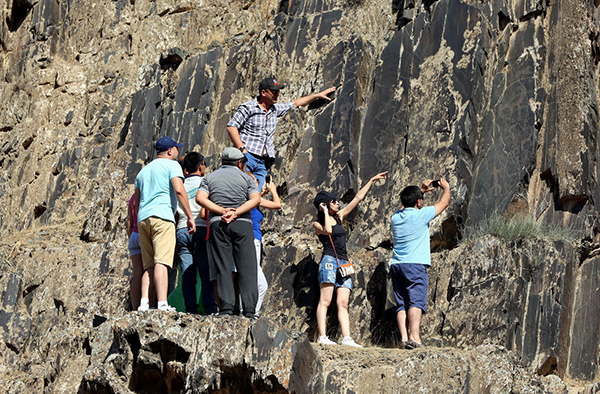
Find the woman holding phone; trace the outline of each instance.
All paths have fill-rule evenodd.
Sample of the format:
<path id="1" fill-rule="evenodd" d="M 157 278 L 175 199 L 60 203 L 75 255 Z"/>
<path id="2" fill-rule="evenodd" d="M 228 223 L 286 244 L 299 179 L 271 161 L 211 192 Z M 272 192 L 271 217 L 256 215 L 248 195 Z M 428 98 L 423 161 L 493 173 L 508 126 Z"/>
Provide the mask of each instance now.
<path id="1" fill-rule="evenodd" d="M 337 344 L 326 336 L 326 324 L 327 310 L 330 304 L 335 290 L 337 298 L 338 319 L 342 335 L 341 344 L 356 347 L 363 347 L 350 338 L 350 330 L 348 306 L 352 285 L 351 276 L 344 276 L 339 270 L 340 266 L 348 264 L 348 258 L 346 248 L 346 232 L 342 224 L 345 217 L 354 210 L 363 199 L 375 181 L 386 178 L 387 172 L 383 172 L 372 177 L 367 183 L 345 207 L 340 209 L 338 200 L 334 194 L 324 191 L 319 192 L 314 199 L 313 203 L 318 210 L 317 220 L 313 222 L 313 227 L 323 247 L 323 253 L 319 269 L 320 297 L 317 309 L 318 343 L 326 345 L 333 345 Z"/>
<path id="2" fill-rule="evenodd" d="M 257 270 L 258 300 L 255 309 L 254 317 L 258 319 L 265 295 L 268 289 L 268 283 L 261 267 L 262 245 L 262 233 L 261 226 L 264 216 L 258 208 L 262 208 L 273 210 L 278 210 L 282 208 L 281 200 L 277 192 L 277 189 L 275 184 L 271 182 L 271 175 L 266 175 L 265 182 L 261 191 L 261 200 L 259 207 L 255 208 L 251 211 L 251 215 L 254 234 L 254 240 L 257 262 Z M 259 182 L 253 174 L 249 172 L 245 172 L 248 174 L 259 184 Z M 272 200 L 266 198 L 267 194 L 271 194 Z"/>

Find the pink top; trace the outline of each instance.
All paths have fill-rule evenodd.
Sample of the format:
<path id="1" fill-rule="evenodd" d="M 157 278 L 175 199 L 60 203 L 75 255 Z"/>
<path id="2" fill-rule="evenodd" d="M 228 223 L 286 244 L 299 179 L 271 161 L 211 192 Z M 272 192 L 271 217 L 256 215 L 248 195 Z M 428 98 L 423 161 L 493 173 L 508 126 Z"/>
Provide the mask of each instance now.
<path id="1" fill-rule="evenodd" d="M 138 226 L 137 219 L 137 215 L 134 209 L 134 196 L 133 194 L 129 201 L 129 206 L 131 210 L 132 214 L 132 218 L 133 224 L 132 231 L 138 233 Z"/>

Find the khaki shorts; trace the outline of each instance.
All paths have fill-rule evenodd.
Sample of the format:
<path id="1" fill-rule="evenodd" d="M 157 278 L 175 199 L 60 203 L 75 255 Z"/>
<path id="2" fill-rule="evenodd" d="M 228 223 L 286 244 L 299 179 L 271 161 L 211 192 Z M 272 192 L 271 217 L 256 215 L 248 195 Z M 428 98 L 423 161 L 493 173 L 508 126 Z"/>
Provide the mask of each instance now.
<path id="1" fill-rule="evenodd" d="M 173 264 L 176 241 L 175 223 L 155 217 L 150 217 L 138 223 L 138 227 L 142 256 L 144 270 L 152 268 L 157 264 L 162 264 L 170 268 Z"/>

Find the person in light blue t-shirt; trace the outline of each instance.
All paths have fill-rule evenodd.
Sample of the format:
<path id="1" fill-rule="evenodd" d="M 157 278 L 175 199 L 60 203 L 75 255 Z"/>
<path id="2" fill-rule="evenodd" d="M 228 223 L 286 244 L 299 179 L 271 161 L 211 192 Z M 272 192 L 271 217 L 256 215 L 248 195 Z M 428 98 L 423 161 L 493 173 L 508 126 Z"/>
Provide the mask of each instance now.
<path id="1" fill-rule="evenodd" d="M 175 219 L 174 214 L 179 203 L 187 217 L 186 226 L 190 233 L 194 233 L 196 228 L 194 218 L 190 209 L 186 191 L 184 187 L 182 169 L 176 160 L 178 156 L 179 148 L 183 147 L 170 137 L 162 137 L 156 143 L 157 157 L 137 174 L 135 183 L 134 208 L 137 214 L 138 226 L 144 272 L 141 285 L 141 298 L 138 310 L 143 311 L 149 309 L 149 295 L 150 281 L 153 281 L 157 298 L 157 309 L 165 311 L 175 311 L 173 307 L 169 306 L 167 301 L 168 277 L 168 270 L 172 267 L 175 250 Z"/>
<path id="2" fill-rule="evenodd" d="M 392 215 L 392 229 L 394 244 L 390 270 L 397 306 L 397 322 L 401 337 L 400 347 L 404 349 L 420 348 L 425 346 L 420 339 L 420 328 L 422 313 L 426 312 L 426 306 L 428 283 L 427 268 L 431 265 L 429 223 L 449 206 L 450 198 L 450 188 L 448 182 L 442 178 L 438 182 L 443 191 L 438 202 L 433 206 L 423 207 L 423 198 L 425 193 L 435 190 L 433 180 L 425 180 L 420 188 L 416 186 L 409 186 L 402 190 L 400 195 L 403 207 Z"/>

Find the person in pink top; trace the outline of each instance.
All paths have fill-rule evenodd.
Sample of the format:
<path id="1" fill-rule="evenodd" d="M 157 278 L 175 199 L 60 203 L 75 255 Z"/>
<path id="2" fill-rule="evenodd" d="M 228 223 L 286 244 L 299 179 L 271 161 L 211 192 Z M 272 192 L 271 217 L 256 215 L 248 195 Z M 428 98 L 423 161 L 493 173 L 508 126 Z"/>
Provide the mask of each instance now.
<path id="1" fill-rule="evenodd" d="M 133 206 L 134 202 L 134 196 L 133 194 L 128 203 L 127 223 L 128 245 L 129 253 L 132 263 L 133 272 L 130 284 L 130 293 L 132 308 L 133 311 L 137 310 L 140 304 L 141 292 L 141 282 L 144 271 L 143 267 L 140 242 L 137 225 L 137 216 Z"/>

